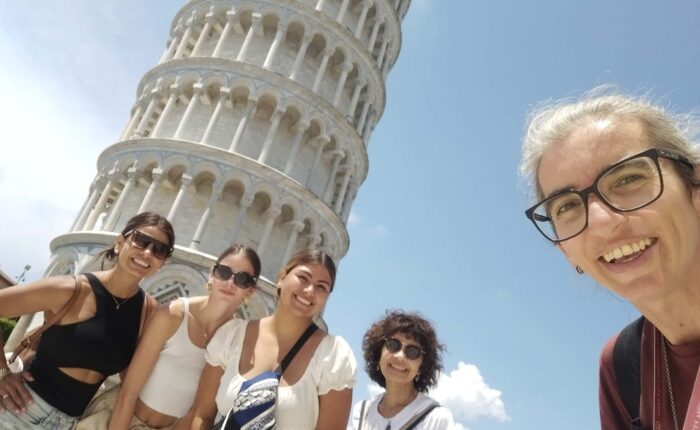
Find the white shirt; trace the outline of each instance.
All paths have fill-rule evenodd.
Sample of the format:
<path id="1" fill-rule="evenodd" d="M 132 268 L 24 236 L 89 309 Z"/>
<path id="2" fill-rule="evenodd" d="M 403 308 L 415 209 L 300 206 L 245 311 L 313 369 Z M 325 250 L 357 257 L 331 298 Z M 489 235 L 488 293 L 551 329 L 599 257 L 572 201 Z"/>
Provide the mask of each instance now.
<path id="1" fill-rule="evenodd" d="M 378 410 L 378 405 L 385 393 L 381 393 L 373 399 L 367 402 L 366 409 L 366 416 L 361 430 L 385 430 L 390 423 L 392 430 L 398 430 L 415 416 L 425 410 L 426 407 L 434 402 L 430 397 L 420 392 L 416 398 L 393 417 L 386 418 L 381 415 Z M 452 415 L 449 410 L 440 406 L 431 411 L 415 428 L 417 430 L 451 430 L 456 428 L 454 422 Z M 357 402 L 353 408 L 350 425 L 348 426 L 348 430 L 358 430 L 361 407 L 362 402 Z"/>
<path id="2" fill-rule="evenodd" d="M 320 343 L 302 376 L 294 385 L 279 387 L 275 414 L 278 427 L 283 429 L 310 430 L 315 429 L 319 411 L 319 403 L 318 396 L 326 394 L 333 389 L 337 391 L 353 387 L 355 382 L 356 363 L 352 350 L 344 339 L 338 336 L 326 335 Z M 245 380 L 239 373 L 239 362 L 245 336 L 247 322 L 243 320 L 231 320 L 219 328 L 207 348 L 206 359 L 209 365 L 223 367 L 224 371 L 215 400 L 220 415 L 226 414 L 231 408 L 242 384 Z"/>

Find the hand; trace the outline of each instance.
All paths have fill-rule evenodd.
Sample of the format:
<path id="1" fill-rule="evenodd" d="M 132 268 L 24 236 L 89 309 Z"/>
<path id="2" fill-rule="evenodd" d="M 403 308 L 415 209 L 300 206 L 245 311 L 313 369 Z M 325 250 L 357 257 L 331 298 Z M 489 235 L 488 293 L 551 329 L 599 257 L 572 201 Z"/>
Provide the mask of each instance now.
<path id="1" fill-rule="evenodd" d="M 17 413 L 22 412 L 26 412 L 28 406 L 33 400 L 24 383 L 26 381 L 33 381 L 32 375 L 28 372 L 23 372 L 18 374 L 11 374 L 6 376 L 0 380 L 0 411 L 5 410 L 11 410 Z"/>

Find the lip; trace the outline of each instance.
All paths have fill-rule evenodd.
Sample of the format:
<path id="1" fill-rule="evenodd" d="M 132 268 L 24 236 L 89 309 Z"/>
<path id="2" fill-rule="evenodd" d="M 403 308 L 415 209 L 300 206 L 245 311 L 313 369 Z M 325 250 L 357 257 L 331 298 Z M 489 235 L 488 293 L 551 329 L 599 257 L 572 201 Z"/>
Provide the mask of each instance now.
<path id="1" fill-rule="evenodd" d="M 636 257 L 628 261 L 614 263 L 612 262 L 607 262 L 603 256 L 599 257 L 598 262 L 608 270 L 614 273 L 622 273 L 642 267 L 651 259 L 653 253 L 656 249 L 658 242 L 658 238 L 652 238 L 652 241 L 651 245 L 647 245 L 643 251 L 639 252 Z"/>

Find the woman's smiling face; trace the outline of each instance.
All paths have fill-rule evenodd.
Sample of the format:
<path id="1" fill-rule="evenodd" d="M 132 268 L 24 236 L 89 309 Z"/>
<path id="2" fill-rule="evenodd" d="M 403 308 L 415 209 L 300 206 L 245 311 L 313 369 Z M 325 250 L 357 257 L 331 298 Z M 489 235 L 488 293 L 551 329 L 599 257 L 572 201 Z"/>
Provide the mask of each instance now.
<path id="1" fill-rule="evenodd" d="M 601 284 L 632 302 L 652 300 L 673 292 L 675 286 L 686 284 L 700 256 L 700 205 L 694 206 L 687 186 L 670 160 L 659 158 L 664 187 L 663 194 L 653 204 L 631 212 L 616 212 L 591 194 L 588 199 L 588 226 L 582 233 L 558 245 L 573 266 L 577 265 Z M 591 185 L 600 172 L 610 165 L 654 146 L 639 122 L 619 119 L 592 119 L 582 124 L 563 140 L 552 144 L 545 152 L 538 167 L 539 186 L 545 198 L 563 188 L 583 189 Z M 627 257 L 610 260 L 610 256 L 619 255 L 624 248 Z M 628 246 L 635 250 L 630 256 Z"/>

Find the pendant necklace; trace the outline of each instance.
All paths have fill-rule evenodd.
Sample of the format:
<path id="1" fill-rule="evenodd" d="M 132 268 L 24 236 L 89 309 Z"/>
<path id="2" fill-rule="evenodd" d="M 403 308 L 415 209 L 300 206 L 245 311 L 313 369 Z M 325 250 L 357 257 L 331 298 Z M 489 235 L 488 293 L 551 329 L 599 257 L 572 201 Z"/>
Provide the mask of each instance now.
<path id="1" fill-rule="evenodd" d="M 136 294 L 124 299 L 121 299 L 121 301 L 118 301 L 116 297 L 112 294 L 109 288 L 110 286 L 110 281 L 108 278 L 105 283 L 107 284 L 105 289 L 106 289 L 108 293 L 114 301 L 116 310 L 119 310 L 121 306 L 135 296 Z"/>

